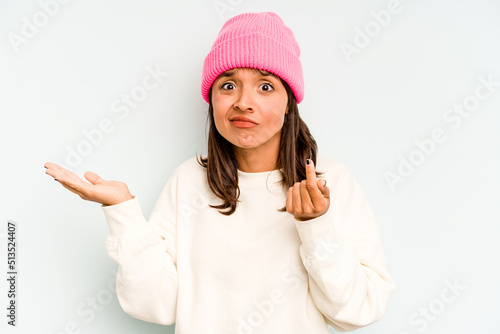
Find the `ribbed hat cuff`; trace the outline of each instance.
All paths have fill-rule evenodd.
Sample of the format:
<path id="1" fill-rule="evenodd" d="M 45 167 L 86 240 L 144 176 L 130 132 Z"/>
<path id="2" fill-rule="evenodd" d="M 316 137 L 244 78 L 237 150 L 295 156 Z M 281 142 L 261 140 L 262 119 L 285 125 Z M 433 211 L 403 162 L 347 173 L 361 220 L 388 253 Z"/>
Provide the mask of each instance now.
<path id="1" fill-rule="evenodd" d="M 279 42 L 259 32 L 254 32 L 250 34 L 241 35 L 213 46 L 204 63 L 204 71 L 206 74 L 202 83 L 203 98 L 208 103 L 208 93 L 212 84 L 220 74 L 232 68 L 241 67 L 257 68 L 268 71 L 278 76 L 288 84 L 293 92 L 298 104 L 303 100 L 303 93 L 299 88 L 304 86 L 302 82 L 296 82 L 297 78 L 303 80 L 302 69 L 299 57 Z M 296 72 L 289 72 L 294 68 Z M 257 38 L 252 36 L 261 35 Z M 235 46 L 244 46 L 239 48 Z"/>

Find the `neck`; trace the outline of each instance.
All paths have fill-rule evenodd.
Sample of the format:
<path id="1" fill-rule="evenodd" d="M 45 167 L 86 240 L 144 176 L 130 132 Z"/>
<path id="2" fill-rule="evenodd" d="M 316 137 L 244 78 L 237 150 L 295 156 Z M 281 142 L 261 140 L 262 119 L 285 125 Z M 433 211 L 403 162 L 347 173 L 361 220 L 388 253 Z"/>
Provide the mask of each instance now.
<path id="1" fill-rule="evenodd" d="M 265 152 L 256 148 L 242 148 L 233 146 L 234 152 L 238 165 L 238 169 L 244 172 L 251 173 L 263 172 L 270 171 L 276 169 L 277 163 L 278 151 L 278 147 L 271 151 Z"/>

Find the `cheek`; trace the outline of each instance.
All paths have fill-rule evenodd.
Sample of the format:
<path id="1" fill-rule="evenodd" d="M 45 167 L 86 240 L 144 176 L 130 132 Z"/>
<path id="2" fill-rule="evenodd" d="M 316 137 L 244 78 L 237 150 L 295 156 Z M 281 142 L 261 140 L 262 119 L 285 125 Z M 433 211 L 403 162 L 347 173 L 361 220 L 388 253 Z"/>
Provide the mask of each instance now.
<path id="1" fill-rule="evenodd" d="M 229 121 L 226 120 L 227 116 L 225 112 L 221 112 L 220 108 L 218 111 L 214 106 L 213 116 L 214 118 L 214 125 L 216 129 L 221 135 L 225 135 L 230 125 Z"/>
<path id="2" fill-rule="evenodd" d="M 221 127 L 222 124 L 223 126 L 223 117 L 220 112 L 221 111 L 217 111 L 214 106 L 214 120 L 215 126 L 220 133 Z"/>
<path id="3" fill-rule="evenodd" d="M 214 111 L 216 110 L 220 113 L 224 112 L 224 113 L 228 111 L 233 103 L 232 99 L 230 97 L 221 95 L 222 94 L 213 94 L 212 99 L 212 105 L 214 109 Z"/>
<path id="4" fill-rule="evenodd" d="M 271 112 L 267 114 L 263 121 L 265 124 L 265 130 L 266 132 L 270 131 L 274 133 L 276 131 L 282 128 L 284 120 L 284 116 L 281 108 L 277 109 L 276 109 Z"/>
<path id="5" fill-rule="evenodd" d="M 281 125 L 281 123 L 283 120 L 284 115 L 280 112 L 282 111 L 280 109 L 279 112 L 274 113 L 272 116 L 272 117 L 271 121 L 278 126 L 279 125 Z"/>
<path id="6" fill-rule="evenodd" d="M 272 121 L 279 124 L 281 126 L 284 120 L 286 109 L 286 103 L 287 101 L 286 100 L 284 105 L 281 101 L 281 103 L 277 103 L 273 106 Z"/>
<path id="7" fill-rule="evenodd" d="M 214 116 L 214 121 L 217 123 L 219 123 L 222 118 L 223 118 L 225 113 L 224 110 L 226 110 L 224 106 L 223 100 L 214 96 L 214 98 L 212 100 L 212 104 Z"/>

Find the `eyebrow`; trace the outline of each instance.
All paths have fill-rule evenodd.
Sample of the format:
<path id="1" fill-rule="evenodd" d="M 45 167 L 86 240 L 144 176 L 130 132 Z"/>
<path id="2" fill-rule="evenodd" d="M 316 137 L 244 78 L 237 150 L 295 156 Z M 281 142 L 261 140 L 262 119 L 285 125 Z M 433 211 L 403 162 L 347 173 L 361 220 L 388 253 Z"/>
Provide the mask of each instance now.
<path id="1" fill-rule="evenodd" d="M 275 74 L 265 71 L 267 72 L 265 72 L 259 69 L 254 68 L 252 69 L 254 72 L 258 72 L 261 76 L 269 76 L 273 77 L 278 78 Z M 220 77 L 230 77 L 237 73 L 238 71 L 238 69 L 232 69 L 221 74 Z"/>

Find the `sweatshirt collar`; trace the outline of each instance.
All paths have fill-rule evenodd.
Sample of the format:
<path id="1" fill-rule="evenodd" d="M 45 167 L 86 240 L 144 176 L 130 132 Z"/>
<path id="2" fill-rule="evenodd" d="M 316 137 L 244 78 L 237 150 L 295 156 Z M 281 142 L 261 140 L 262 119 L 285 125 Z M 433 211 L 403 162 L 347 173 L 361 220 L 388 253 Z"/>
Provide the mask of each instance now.
<path id="1" fill-rule="evenodd" d="M 279 182 L 282 178 L 280 171 L 283 172 L 283 168 L 270 171 L 249 173 L 250 172 L 244 172 L 238 169 L 237 171 L 238 175 L 238 183 L 240 188 L 259 188 L 261 187 L 265 189 L 267 183 L 267 188 L 272 189 L 281 189 L 281 186 Z"/>

